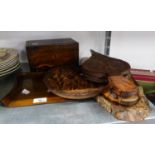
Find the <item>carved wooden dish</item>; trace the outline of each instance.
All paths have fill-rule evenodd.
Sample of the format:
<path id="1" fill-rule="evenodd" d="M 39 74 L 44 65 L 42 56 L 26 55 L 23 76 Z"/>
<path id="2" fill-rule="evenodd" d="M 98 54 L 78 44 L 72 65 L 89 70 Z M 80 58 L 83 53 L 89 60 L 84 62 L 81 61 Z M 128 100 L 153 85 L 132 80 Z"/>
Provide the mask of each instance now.
<path id="1" fill-rule="evenodd" d="M 49 73 L 45 76 L 44 81 L 49 90 L 53 93 L 59 96 L 70 99 L 86 99 L 95 97 L 103 91 L 104 85 L 94 83 L 87 80 L 81 75 L 78 67 L 72 66 L 67 66 L 63 67 L 58 67 L 53 69 L 49 71 Z"/>

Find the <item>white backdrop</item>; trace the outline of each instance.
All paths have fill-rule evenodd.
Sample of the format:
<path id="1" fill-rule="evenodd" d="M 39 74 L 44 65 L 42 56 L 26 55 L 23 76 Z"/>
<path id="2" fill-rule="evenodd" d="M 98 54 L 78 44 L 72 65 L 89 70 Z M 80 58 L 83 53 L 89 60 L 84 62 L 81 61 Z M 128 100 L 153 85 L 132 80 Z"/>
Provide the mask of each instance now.
<path id="1" fill-rule="evenodd" d="M 86 31 L 26 31 L 0 31 L 0 47 L 11 47 L 16 48 L 19 50 L 20 54 L 20 59 L 22 62 L 26 62 L 27 61 L 27 57 L 25 51 L 25 41 L 30 40 L 40 39 L 44 39 L 61 38 L 70 37 L 74 39 L 79 42 L 80 50 L 80 57 L 85 57 L 90 56 L 90 49 L 93 49 L 101 52 L 104 53 L 104 47 L 105 33 L 104 31 L 100 32 Z"/>
<path id="2" fill-rule="evenodd" d="M 111 48 L 110 54 L 111 56 L 123 59 L 129 62 L 133 68 L 140 68 L 144 69 L 155 70 L 155 32 L 137 32 L 129 31 L 131 32 L 125 31 L 120 31 L 122 32 L 116 31 L 118 32 L 113 31 L 112 33 Z"/>
<path id="3" fill-rule="evenodd" d="M 80 57 L 86 57 L 90 56 L 90 50 L 91 48 L 102 53 L 103 53 L 104 49 L 105 33 L 104 31 L 100 32 L 101 31 L 92 32 L 94 31 L 26 31 L 0 31 L 0 47 L 11 47 L 16 48 L 19 50 L 20 54 L 20 60 L 23 62 L 27 61 L 27 59 L 25 51 L 25 41 L 29 40 L 42 39 L 59 38 L 70 37 L 74 39 L 79 42 L 80 48 Z M 110 55 L 111 56 L 123 59 L 129 62 L 133 68 L 139 68 L 146 69 L 155 70 L 155 32 L 137 32 L 129 31 L 131 32 L 125 31 L 113 31 L 112 34 L 111 44 Z"/>

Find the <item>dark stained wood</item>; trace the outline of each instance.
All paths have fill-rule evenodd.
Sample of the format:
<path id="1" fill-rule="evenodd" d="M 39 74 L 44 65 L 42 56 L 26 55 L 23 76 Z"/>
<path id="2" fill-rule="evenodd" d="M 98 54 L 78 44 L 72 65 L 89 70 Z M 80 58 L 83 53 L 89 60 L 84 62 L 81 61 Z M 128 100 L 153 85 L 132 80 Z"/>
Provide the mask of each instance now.
<path id="1" fill-rule="evenodd" d="M 96 52 L 92 50 L 91 49 L 92 56 L 81 65 L 81 68 L 84 74 L 90 81 L 99 82 L 99 83 L 105 80 L 103 79 L 106 79 L 106 76 L 112 76 L 117 75 L 128 74 L 128 73 L 130 69 L 130 65 L 126 62 L 122 60 L 106 56 Z"/>
<path id="2" fill-rule="evenodd" d="M 68 38 L 64 38 L 66 39 L 59 39 L 41 40 L 27 41 L 26 44 L 26 48 L 29 62 L 31 71 L 45 71 L 53 67 L 66 64 L 77 64 L 78 66 L 79 60 L 79 46 L 78 42 L 74 41 L 75 40 Z"/>
<path id="3" fill-rule="evenodd" d="M 10 93 L 1 100 L 2 104 L 7 107 L 18 107 L 23 106 L 36 105 L 36 103 L 34 105 L 33 100 L 33 99 L 37 98 L 41 98 L 45 97 L 47 98 L 47 102 L 43 102 L 37 103 L 38 104 L 55 103 L 67 101 L 66 99 L 59 97 L 51 93 L 49 93 L 46 87 L 43 82 L 44 73 L 34 72 L 36 73 L 19 73 L 19 75 L 17 75 L 17 81 L 14 86 L 14 87 Z M 30 91 L 30 94 L 26 95 L 22 94 L 22 90 L 25 89 L 26 89 Z"/>

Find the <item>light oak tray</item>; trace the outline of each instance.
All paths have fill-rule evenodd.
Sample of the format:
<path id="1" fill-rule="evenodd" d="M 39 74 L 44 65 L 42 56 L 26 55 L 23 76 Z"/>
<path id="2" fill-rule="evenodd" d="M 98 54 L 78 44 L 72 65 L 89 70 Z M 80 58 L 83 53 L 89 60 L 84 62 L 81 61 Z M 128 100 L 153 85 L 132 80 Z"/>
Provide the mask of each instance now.
<path id="1" fill-rule="evenodd" d="M 66 99 L 59 97 L 53 94 L 48 92 L 47 88 L 43 82 L 44 73 L 40 73 L 37 72 L 33 73 L 19 73 L 17 76 L 17 80 L 13 88 L 9 94 L 4 97 L 1 101 L 4 106 L 9 107 L 14 107 L 27 106 L 39 104 L 54 103 L 62 102 L 67 101 Z M 27 94 L 28 95 L 22 93 L 22 92 L 25 88 L 27 90 L 31 93 Z"/>

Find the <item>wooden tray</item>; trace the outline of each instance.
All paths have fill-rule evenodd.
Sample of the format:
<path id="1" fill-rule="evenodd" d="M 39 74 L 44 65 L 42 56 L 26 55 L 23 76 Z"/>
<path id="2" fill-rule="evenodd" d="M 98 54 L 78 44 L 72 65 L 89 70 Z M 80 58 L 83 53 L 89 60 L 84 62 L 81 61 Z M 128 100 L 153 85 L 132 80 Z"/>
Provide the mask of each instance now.
<path id="1" fill-rule="evenodd" d="M 33 105 L 50 103 L 54 103 L 67 101 L 66 99 L 59 97 L 51 93 L 49 93 L 44 83 L 43 82 L 44 73 L 37 72 L 33 73 L 32 72 L 30 73 L 19 73 L 17 77 L 17 80 L 11 92 L 6 96 L 1 101 L 4 106 L 9 107 L 16 107 Z M 30 93 L 26 95 L 27 94 L 22 93 L 22 92 L 25 88 L 26 92 L 28 90 Z"/>

